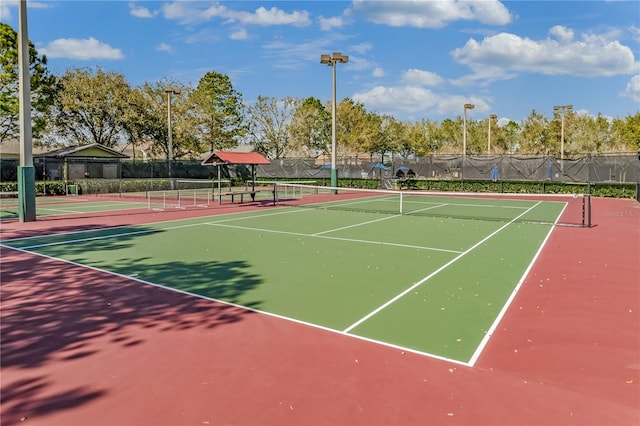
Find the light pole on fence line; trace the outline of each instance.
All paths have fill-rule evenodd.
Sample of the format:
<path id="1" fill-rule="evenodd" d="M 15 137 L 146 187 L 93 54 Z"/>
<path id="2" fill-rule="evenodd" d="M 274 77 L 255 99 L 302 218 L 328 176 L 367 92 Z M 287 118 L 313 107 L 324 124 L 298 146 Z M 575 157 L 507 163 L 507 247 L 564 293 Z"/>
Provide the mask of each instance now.
<path id="1" fill-rule="evenodd" d="M 564 128 L 565 124 L 564 118 L 565 114 L 572 110 L 573 105 L 555 105 L 553 108 L 554 111 L 559 111 L 561 116 L 561 165 L 561 172 L 564 172 Z"/>
<path id="2" fill-rule="evenodd" d="M 173 151 L 172 129 L 171 108 L 171 100 L 172 94 L 181 94 L 180 89 L 172 87 L 165 87 L 165 91 L 168 96 L 168 102 L 167 106 L 168 110 L 168 151 L 169 173 L 169 178 L 171 182 L 171 186 L 173 189 L 172 173 Z"/>
<path id="3" fill-rule="evenodd" d="M 36 220 L 35 172 L 33 164 L 32 145 L 31 105 L 30 96 L 31 91 L 30 84 L 29 49 L 27 14 L 27 0 L 19 0 L 18 55 L 19 82 L 18 87 L 19 93 L 20 155 L 17 180 L 18 186 L 18 214 L 20 222 L 30 222 Z"/>
<path id="4" fill-rule="evenodd" d="M 464 171 L 464 164 L 466 157 L 466 140 L 467 136 L 466 113 L 467 109 L 472 109 L 476 106 L 474 104 L 466 103 L 468 104 L 464 104 L 463 125 L 463 142 L 462 163 L 462 167 Z"/>
<path id="5" fill-rule="evenodd" d="M 348 63 L 349 57 L 338 52 L 335 52 L 331 55 L 325 54 L 321 54 L 320 63 L 332 67 L 332 134 L 331 157 L 331 187 L 336 188 L 337 186 L 336 153 L 336 138 L 337 116 L 336 87 L 336 63 Z M 334 188 L 334 193 L 337 191 Z"/>
<path id="6" fill-rule="evenodd" d="M 491 149 L 491 127 L 492 121 L 497 119 L 497 115 L 495 114 L 490 114 L 488 118 L 488 146 L 487 155 L 490 155 Z"/>

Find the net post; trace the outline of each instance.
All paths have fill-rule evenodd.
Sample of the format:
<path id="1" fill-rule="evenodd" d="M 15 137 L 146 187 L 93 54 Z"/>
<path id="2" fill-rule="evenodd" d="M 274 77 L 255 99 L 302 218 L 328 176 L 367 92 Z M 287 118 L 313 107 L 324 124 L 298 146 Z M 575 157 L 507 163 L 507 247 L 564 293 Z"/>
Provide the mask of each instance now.
<path id="1" fill-rule="evenodd" d="M 586 195 L 584 195 L 580 198 L 582 198 L 582 211 L 581 224 L 584 228 L 585 224 L 585 210 L 586 204 L 585 206 Z"/>
<path id="2" fill-rule="evenodd" d="M 404 193 L 400 192 L 400 205 L 399 214 L 403 215 L 403 194 Z"/>
<path id="3" fill-rule="evenodd" d="M 272 190 L 273 200 L 273 205 L 275 206 L 277 204 L 276 197 L 277 186 L 277 182 L 275 182 L 274 181 Z"/>
<path id="4" fill-rule="evenodd" d="M 590 229 L 592 226 L 592 219 L 591 198 L 591 194 L 587 194 L 587 214 L 588 218 L 587 225 Z"/>

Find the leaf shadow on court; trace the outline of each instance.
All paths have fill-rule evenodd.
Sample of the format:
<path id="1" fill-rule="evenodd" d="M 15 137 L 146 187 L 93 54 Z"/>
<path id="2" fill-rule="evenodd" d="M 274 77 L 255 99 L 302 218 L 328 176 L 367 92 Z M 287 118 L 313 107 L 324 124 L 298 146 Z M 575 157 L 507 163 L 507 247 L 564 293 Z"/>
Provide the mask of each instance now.
<path id="1" fill-rule="evenodd" d="M 102 359 L 115 351 L 126 360 L 126 351 L 136 348 L 144 350 L 144 343 L 158 333 L 199 329 L 210 333 L 221 325 L 239 322 L 252 311 L 137 282 L 126 278 L 47 258 L 0 247 L 2 259 L 2 285 L 0 289 L 0 335 L 2 350 L 1 364 L 3 376 L 1 388 L 2 424 L 19 424 L 21 418 L 32 418 L 80 406 L 112 392 L 104 382 L 99 385 L 81 376 L 69 381 L 59 379 L 55 373 L 59 367 L 66 371 L 81 370 L 91 358 Z M 242 262 L 170 262 L 146 267 L 146 281 L 169 284 L 184 291 L 234 302 L 245 292 L 261 284 L 261 278 L 249 272 L 249 264 Z M 120 247 L 126 244 L 124 236 L 105 244 Z M 261 302 L 255 301 L 243 305 L 258 309 Z"/>

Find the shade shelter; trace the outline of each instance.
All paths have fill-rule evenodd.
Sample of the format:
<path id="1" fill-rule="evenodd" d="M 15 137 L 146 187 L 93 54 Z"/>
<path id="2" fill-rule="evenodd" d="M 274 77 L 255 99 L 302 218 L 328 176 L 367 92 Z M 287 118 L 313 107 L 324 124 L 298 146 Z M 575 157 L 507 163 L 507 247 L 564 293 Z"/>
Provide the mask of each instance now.
<path id="1" fill-rule="evenodd" d="M 240 165 L 251 166 L 251 173 L 252 191 L 255 190 L 255 166 L 270 164 L 270 161 L 260 154 L 256 152 L 242 152 L 220 151 L 214 151 L 200 164 L 207 166 L 218 166 L 218 189 L 221 190 L 221 178 L 220 167 L 224 165 Z"/>

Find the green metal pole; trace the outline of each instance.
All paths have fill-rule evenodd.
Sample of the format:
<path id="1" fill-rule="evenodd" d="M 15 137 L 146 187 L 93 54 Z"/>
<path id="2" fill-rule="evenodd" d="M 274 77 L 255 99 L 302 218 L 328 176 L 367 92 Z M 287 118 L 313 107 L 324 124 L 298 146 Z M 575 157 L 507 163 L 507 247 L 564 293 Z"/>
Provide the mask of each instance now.
<path id="1" fill-rule="evenodd" d="M 337 186 L 337 167 L 336 163 L 337 159 L 336 153 L 337 149 L 337 139 L 336 135 L 337 131 L 337 110 L 336 87 L 336 70 L 337 64 L 334 59 L 332 62 L 332 133 L 331 156 L 331 187 L 336 188 Z M 333 189 L 333 194 L 337 193 L 336 189 Z"/>
<path id="2" fill-rule="evenodd" d="M 22 222 L 36 221 L 35 196 L 35 170 L 33 166 L 32 147 L 31 112 L 30 91 L 29 62 L 29 50 L 27 20 L 27 0 L 19 0 L 19 37 L 18 48 L 19 70 L 19 108 L 20 130 L 20 165 L 18 169 L 19 219 Z"/>
<path id="3" fill-rule="evenodd" d="M 35 191 L 35 168 L 31 166 L 31 167 L 18 166 L 18 198 L 19 206 L 18 213 L 20 222 L 28 222 L 36 220 Z"/>

